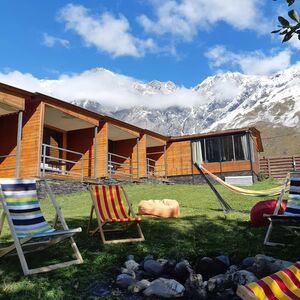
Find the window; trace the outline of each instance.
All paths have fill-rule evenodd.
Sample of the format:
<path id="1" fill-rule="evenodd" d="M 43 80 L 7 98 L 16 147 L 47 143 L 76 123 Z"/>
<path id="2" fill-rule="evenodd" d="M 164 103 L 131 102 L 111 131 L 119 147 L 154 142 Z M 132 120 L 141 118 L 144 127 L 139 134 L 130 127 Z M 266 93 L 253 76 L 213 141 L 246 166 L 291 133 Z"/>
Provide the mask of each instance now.
<path id="1" fill-rule="evenodd" d="M 231 134 L 230 136 L 226 136 L 220 137 L 221 147 L 221 161 L 230 161 L 234 160 L 233 142 Z"/>
<path id="2" fill-rule="evenodd" d="M 247 134 L 239 135 L 231 135 L 215 137 L 208 138 L 204 138 L 200 140 L 192 142 L 193 162 L 197 162 L 199 163 L 206 162 L 206 163 L 227 161 L 242 160 L 249 160 L 249 151 L 247 138 Z M 250 150 L 253 150 L 253 144 L 252 147 Z"/>
<path id="3" fill-rule="evenodd" d="M 236 160 L 245 160 L 249 159 L 248 150 L 247 136 L 245 135 L 235 135 L 234 138 L 235 157 Z"/>
<path id="4" fill-rule="evenodd" d="M 209 162 L 220 162 L 220 141 L 219 137 L 214 137 L 212 138 L 207 138 L 205 139 L 206 149 L 206 161 Z"/>

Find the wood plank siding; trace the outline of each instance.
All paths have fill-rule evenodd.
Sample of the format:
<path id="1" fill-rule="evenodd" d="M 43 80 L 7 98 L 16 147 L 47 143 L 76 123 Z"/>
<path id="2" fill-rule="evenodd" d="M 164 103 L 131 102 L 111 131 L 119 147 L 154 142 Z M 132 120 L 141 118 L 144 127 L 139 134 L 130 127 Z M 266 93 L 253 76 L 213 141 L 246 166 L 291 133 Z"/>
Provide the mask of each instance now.
<path id="1" fill-rule="evenodd" d="M 26 177 L 39 176 L 40 172 L 40 153 L 42 141 L 43 133 L 43 129 L 44 107 L 45 107 L 44 103 L 26 103 L 26 109 L 24 113 L 23 120 L 22 136 L 21 147 L 20 172 L 20 177 Z"/>
<path id="2" fill-rule="evenodd" d="M 170 176 L 175 176 L 188 175 L 192 174 L 192 169 L 191 146 L 191 142 L 189 141 L 181 141 L 177 142 L 169 143 L 168 142 L 166 151 L 167 169 L 167 175 Z"/>
<path id="3" fill-rule="evenodd" d="M 0 91 L 0 103 L 13 107 L 16 111 L 24 110 L 25 106 L 24 101 L 24 97 L 21 97 L 15 94 Z"/>
<path id="4" fill-rule="evenodd" d="M 146 163 L 146 157 L 147 145 L 146 147 L 147 141 L 147 136 L 146 134 L 142 134 L 139 141 L 139 175 L 142 179 L 143 178 L 147 176 Z"/>
<path id="5" fill-rule="evenodd" d="M 192 156 L 191 149 L 192 137 L 189 140 L 169 142 L 167 146 L 167 176 L 179 176 L 186 175 L 199 174 L 199 172 L 192 164 Z M 259 148 L 258 141 L 259 137 L 251 133 L 251 137 L 253 141 L 252 155 L 251 156 L 252 162 L 252 166 L 250 160 L 237 160 L 217 162 L 205 163 L 202 165 L 211 172 L 215 173 L 236 172 L 247 171 L 251 172 L 253 170 L 254 174 L 259 174 L 259 160 L 258 156 Z M 206 138 L 208 135 L 206 133 Z"/>

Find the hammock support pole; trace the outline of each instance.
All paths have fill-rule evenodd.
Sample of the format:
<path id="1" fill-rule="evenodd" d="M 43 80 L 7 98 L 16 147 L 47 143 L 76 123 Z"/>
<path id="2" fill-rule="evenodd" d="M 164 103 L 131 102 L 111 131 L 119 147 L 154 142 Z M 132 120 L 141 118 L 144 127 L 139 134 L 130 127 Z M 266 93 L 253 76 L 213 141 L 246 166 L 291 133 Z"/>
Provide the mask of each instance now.
<path id="1" fill-rule="evenodd" d="M 215 195 L 222 208 L 224 212 L 224 213 L 228 213 L 232 211 L 233 211 L 232 207 L 224 200 L 220 194 L 216 189 L 214 186 L 205 174 L 201 168 L 197 163 L 194 163 L 195 166 L 200 173 L 202 175 L 206 182 L 209 186 Z"/>

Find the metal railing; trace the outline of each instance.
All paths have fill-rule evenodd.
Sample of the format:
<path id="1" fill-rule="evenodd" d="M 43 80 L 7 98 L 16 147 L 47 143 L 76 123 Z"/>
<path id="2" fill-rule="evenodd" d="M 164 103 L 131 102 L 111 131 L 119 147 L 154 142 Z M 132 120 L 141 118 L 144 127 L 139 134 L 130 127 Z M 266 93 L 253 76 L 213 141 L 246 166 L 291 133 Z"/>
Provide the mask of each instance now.
<path id="1" fill-rule="evenodd" d="M 147 169 L 147 176 L 148 178 L 153 177 L 157 177 L 155 178 L 162 177 L 166 177 L 166 166 L 163 164 L 156 164 L 158 163 L 154 160 L 149 158 L 146 158 L 146 162 L 147 166 L 146 171 Z"/>
<path id="2" fill-rule="evenodd" d="M 138 167 L 136 162 L 133 162 L 131 158 L 108 152 L 108 166 L 107 164 L 108 177 L 124 177 L 132 179 L 134 176 L 134 174 L 136 174 L 138 178 Z"/>
<path id="3" fill-rule="evenodd" d="M 84 154 L 79 152 L 74 151 L 46 144 L 42 144 L 41 159 L 41 168 L 42 176 L 45 177 L 46 173 L 58 174 L 63 175 L 72 175 L 80 177 L 81 181 L 83 181 L 84 175 L 84 157 L 83 159 Z M 52 156 L 49 154 L 47 156 L 47 152 L 48 148 L 50 153 L 50 149 L 61 151 L 63 153 L 67 153 L 74 154 L 78 156 L 78 160 L 71 160 L 63 158 Z M 78 165 L 78 168 L 74 167 Z"/>
<path id="4" fill-rule="evenodd" d="M 16 170 L 17 166 L 16 165 L 16 161 L 14 164 L 14 167 L 1 167 L 1 162 L 0 165 L 0 171 L 15 170 Z M 15 159 L 17 155 L 15 154 L 11 154 L 9 155 L 0 155 L 0 160 L 4 158 L 6 158 L 4 159 L 11 157 L 15 157 Z"/>

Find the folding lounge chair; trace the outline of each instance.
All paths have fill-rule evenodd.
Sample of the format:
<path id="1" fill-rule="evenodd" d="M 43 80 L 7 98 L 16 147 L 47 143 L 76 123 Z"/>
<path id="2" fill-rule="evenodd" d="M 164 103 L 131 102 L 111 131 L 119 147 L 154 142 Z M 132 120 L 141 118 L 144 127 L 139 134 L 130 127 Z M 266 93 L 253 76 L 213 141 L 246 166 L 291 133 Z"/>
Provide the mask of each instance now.
<path id="1" fill-rule="evenodd" d="M 92 200 L 91 212 L 87 231 L 92 235 L 99 231 L 101 239 L 104 244 L 115 243 L 120 243 L 140 241 L 144 241 L 144 237 L 139 224 L 142 218 L 135 216 L 132 206 L 123 187 L 118 185 L 103 186 L 99 185 L 91 185 L 89 188 Z M 122 239 L 107 239 L 106 233 L 110 232 L 123 231 L 128 229 L 133 226 L 137 228 L 138 237 Z M 90 228 L 93 217 L 94 210 L 95 210 L 98 223 L 98 227 L 90 232 Z M 128 211 L 127 213 L 124 203 L 124 199 L 127 201 Z"/>
<path id="2" fill-rule="evenodd" d="M 237 290 L 237 295 L 244 300 L 265 300 L 288 299 L 293 300 L 300 299 L 300 264 L 299 262 L 269 276 L 263 278 L 255 282 L 250 283 L 245 286 L 239 286 Z"/>
<path id="3" fill-rule="evenodd" d="M 285 211 L 283 215 L 278 215 L 279 210 L 281 206 L 282 199 L 284 195 L 284 191 L 289 181 L 287 177 L 284 187 L 279 197 L 278 196 L 278 201 L 273 215 L 267 216 L 270 221 L 270 224 L 265 237 L 264 244 L 270 246 L 281 245 L 285 245 L 281 243 L 271 242 L 270 237 L 274 226 L 280 226 L 285 228 L 299 236 L 300 230 L 300 171 L 290 171 L 290 186 L 287 206 Z"/>
<path id="4" fill-rule="evenodd" d="M 19 258 L 24 274 L 29 275 L 61 268 L 75 264 L 79 264 L 83 262 L 81 255 L 73 238 L 74 233 L 82 232 L 80 228 L 70 230 L 67 225 L 56 200 L 46 180 L 43 179 L 47 193 L 51 200 L 56 212 L 56 216 L 55 220 L 61 223 L 63 230 L 57 230 L 50 226 L 43 216 L 37 196 L 36 183 L 36 179 L 0 179 L 0 203 L 3 209 L 0 219 L 0 235 L 3 228 L 5 217 L 6 217 L 12 237 L 14 242 L 11 246 L 0 249 L 0 258 L 16 252 Z M 76 258 L 75 260 L 37 268 L 29 269 L 25 254 L 42 250 L 60 242 L 68 238 Z"/>

